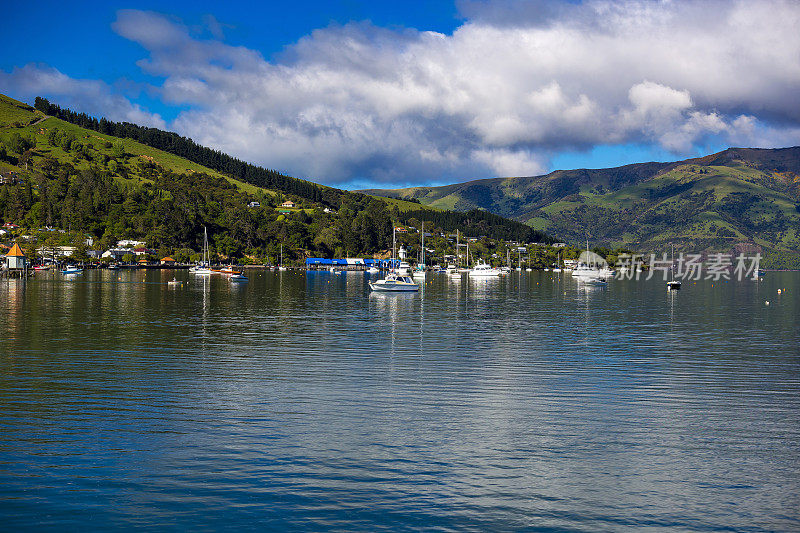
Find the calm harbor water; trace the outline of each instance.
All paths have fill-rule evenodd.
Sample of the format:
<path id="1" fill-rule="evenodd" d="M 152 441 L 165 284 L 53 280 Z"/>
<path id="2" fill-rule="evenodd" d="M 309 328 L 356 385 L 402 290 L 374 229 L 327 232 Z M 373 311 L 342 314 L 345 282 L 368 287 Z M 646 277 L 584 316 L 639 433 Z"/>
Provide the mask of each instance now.
<path id="1" fill-rule="evenodd" d="M 499 280 L 452 280 L 430 273 L 419 294 L 370 295 L 364 273 L 251 272 L 251 282 L 237 286 L 221 278 L 191 278 L 187 272 L 87 272 L 71 281 L 56 273 L 39 273 L 33 281 L 0 281 L 0 529 L 313 530 L 606 531 L 632 529 L 686 531 L 800 531 L 800 273 L 770 273 L 762 282 L 687 282 L 679 293 L 667 294 L 661 281 L 614 281 L 606 288 L 583 287 L 566 275 L 520 272 Z M 175 275 L 187 282 L 179 289 L 163 283 Z"/>

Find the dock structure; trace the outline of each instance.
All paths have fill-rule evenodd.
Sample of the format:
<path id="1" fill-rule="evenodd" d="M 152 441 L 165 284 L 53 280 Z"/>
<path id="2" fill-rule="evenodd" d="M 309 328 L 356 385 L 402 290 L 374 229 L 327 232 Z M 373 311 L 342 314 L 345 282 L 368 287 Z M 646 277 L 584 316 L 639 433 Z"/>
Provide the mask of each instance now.
<path id="1" fill-rule="evenodd" d="M 306 258 L 305 265 L 307 270 L 328 270 L 332 268 L 338 270 L 361 271 L 374 267 L 385 270 L 393 268 L 392 259 L 387 259 L 357 258 L 335 258 L 331 259 L 323 258 Z M 399 261 L 395 260 L 394 265 L 396 267 Z"/>
<path id="2" fill-rule="evenodd" d="M 22 250 L 16 242 L 6 255 L 5 260 L 2 265 L 2 277 L 7 278 L 26 277 L 28 274 L 28 266 L 27 259 Z"/>

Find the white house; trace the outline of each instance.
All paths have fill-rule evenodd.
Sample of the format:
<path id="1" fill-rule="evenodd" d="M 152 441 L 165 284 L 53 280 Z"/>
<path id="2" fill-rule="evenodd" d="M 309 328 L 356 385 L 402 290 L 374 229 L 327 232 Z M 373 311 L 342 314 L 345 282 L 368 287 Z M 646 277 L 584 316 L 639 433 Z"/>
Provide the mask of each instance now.
<path id="1" fill-rule="evenodd" d="M 142 241 L 134 240 L 120 240 L 117 244 L 118 248 L 131 248 L 144 247 L 146 243 Z"/>

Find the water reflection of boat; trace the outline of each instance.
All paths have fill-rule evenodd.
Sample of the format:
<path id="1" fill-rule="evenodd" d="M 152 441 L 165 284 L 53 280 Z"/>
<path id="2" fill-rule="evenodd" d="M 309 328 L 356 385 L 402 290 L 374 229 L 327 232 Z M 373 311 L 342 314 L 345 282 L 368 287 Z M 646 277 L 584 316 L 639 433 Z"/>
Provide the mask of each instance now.
<path id="1" fill-rule="evenodd" d="M 601 277 L 589 277 L 587 278 L 579 279 L 579 281 L 586 285 L 597 286 L 607 286 L 608 282 L 605 278 Z"/>

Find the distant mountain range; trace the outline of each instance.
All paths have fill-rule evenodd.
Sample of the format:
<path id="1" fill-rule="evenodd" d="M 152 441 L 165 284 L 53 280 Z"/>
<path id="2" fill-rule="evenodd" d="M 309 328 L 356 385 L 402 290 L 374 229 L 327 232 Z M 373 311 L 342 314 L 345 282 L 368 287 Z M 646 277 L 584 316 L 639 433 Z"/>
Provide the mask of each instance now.
<path id="1" fill-rule="evenodd" d="M 605 169 L 559 170 L 543 176 L 484 179 L 443 186 L 363 190 L 368 194 L 414 200 L 433 207 L 458 210 L 482 209 L 517 220 L 572 242 L 583 242 L 586 236 L 595 244 L 628 246 L 641 251 L 662 251 L 671 241 L 685 251 L 728 250 L 741 243 L 755 244 L 766 250 L 791 255 L 800 251 L 800 147 L 777 149 L 733 148 L 704 157 L 669 163 L 643 163 Z"/>

